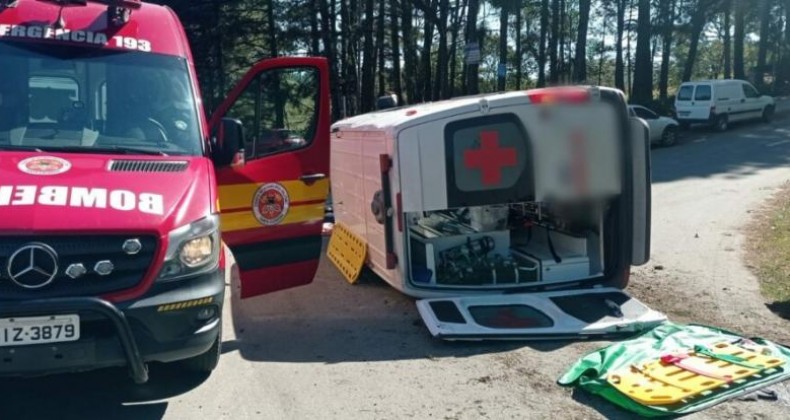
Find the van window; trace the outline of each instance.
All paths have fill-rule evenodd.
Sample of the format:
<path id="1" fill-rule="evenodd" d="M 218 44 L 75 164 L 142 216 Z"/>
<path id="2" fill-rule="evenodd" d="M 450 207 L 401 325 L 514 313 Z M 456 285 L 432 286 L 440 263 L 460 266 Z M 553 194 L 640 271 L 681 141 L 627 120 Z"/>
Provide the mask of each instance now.
<path id="1" fill-rule="evenodd" d="M 711 85 L 697 85 L 695 95 L 695 100 L 700 101 L 706 101 L 711 100 L 712 95 L 711 94 Z"/>
<path id="2" fill-rule="evenodd" d="M 682 101 L 689 101 L 692 99 L 694 88 L 692 85 L 685 85 L 680 87 L 680 89 L 677 95 L 677 100 Z"/>
<path id="3" fill-rule="evenodd" d="M 758 92 L 750 85 L 748 84 L 744 84 L 742 85 L 744 94 L 746 98 L 755 98 L 759 97 L 759 96 Z"/>

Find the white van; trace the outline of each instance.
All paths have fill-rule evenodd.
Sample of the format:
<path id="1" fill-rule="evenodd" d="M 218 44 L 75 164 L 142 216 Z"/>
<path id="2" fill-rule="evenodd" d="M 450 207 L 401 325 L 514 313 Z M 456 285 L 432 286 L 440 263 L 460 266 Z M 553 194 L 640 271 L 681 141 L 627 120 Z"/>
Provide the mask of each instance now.
<path id="1" fill-rule="evenodd" d="M 769 121 L 773 115 L 775 108 L 775 103 L 772 97 L 759 94 L 757 90 L 748 82 L 741 80 L 731 80 L 712 80 L 685 82 L 681 86 L 676 96 L 675 106 L 677 119 L 684 128 L 696 123 L 708 124 L 718 131 L 726 131 L 731 122 L 759 119 Z"/>
<path id="2" fill-rule="evenodd" d="M 666 318 L 623 292 L 632 266 L 646 264 L 650 253 L 650 155 L 647 126 L 639 118 L 630 118 L 622 92 L 607 88 L 565 87 L 467 97 L 356 116 L 333 124 L 330 173 L 336 223 L 328 252 L 330 258 L 352 283 L 364 263 L 386 282 L 402 292 L 418 298 L 417 307 L 431 334 L 446 339 L 545 338 L 561 336 L 602 336 L 643 331 Z"/>

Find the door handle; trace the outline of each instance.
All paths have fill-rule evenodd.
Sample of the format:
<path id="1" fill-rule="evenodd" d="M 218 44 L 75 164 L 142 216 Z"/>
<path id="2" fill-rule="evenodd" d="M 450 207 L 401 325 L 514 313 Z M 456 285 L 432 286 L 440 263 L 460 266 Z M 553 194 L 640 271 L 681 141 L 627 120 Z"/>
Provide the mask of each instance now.
<path id="1" fill-rule="evenodd" d="M 321 173 L 316 173 L 312 174 L 308 174 L 302 175 L 299 179 L 307 184 L 310 184 L 326 178 L 327 177 L 325 174 Z"/>

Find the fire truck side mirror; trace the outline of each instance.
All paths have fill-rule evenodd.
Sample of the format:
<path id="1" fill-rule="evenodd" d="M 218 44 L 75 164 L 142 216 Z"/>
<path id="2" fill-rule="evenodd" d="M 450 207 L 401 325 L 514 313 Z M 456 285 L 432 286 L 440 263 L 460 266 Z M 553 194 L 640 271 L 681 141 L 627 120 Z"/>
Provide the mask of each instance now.
<path id="1" fill-rule="evenodd" d="M 244 142 L 244 131 L 242 122 L 240 120 L 231 118 L 223 118 L 219 126 L 215 129 L 215 133 L 212 137 L 212 159 L 216 166 L 221 167 L 231 165 L 236 157 L 243 148 Z"/>

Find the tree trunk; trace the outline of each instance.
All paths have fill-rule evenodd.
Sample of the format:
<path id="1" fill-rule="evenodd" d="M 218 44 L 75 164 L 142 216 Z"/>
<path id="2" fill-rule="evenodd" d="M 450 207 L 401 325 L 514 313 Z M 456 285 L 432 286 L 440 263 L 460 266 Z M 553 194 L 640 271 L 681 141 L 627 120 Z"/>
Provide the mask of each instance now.
<path id="1" fill-rule="evenodd" d="M 538 76 L 537 87 L 544 87 L 546 84 L 545 65 L 546 67 L 546 45 L 549 22 L 549 0 L 542 0 L 540 14 L 540 41 L 538 59 Z"/>
<path id="2" fill-rule="evenodd" d="M 479 42 L 477 27 L 477 18 L 480 4 L 480 0 L 469 0 L 469 3 L 467 15 L 467 21 L 465 39 L 467 45 Z M 479 64 L 471 64 L 467 66 L 467 77 L 466 88 L 468 94 L 475 94 L 479 93 Z"/>
<path id="3" fill-rule="evenodd" d="M 323 42 L 323 47 L 324 55 L 329 60 L 330 68 L 330 90 L 332 106 L 332 120 L 336 121 L 342 118 L 340 102 L 341 98 L 338 80 L 337 65 L 337 56 L 334 50 L 337 43 L 332 38 L 332 31 L 330 31 L 334 19 L 330 15 L 328 4 L 328 0 L 319 0 L 318 5 L 319 11 L 321 16 L 322 28 L 320 32 Z"/>
<path id="4" fill-rule="evenodd" d="M 311 35 L 311 54 L 315 56 L 320 55 L 319 46 L 320 38 L 318 27 L 318 17 L 320 12 L 319 8 L 321 7 L 315 1 L 308 3 L 310 4 L 309 11 L 310 15 Z"/>
<path id="5" fill-rule="evenodd" d="M 363 58 L 361 96 L 360 101 L 360 112 L 365 113 L 373 110 L 374 106 L 375 73 L 376 69 L 374 42 L 374 23 L 375 19 L 374 12 L 374 0 L 365 0 L 364 40 L 363 49 Z"/>
<path id="6" fill-rule="evenodd" d="M 675 0 L 661 0 L 663 25 L 662 42 L 662 60 L 659 78 L 659 95 L 661 103 L 666 103 L 668 96 L 668 84 L 671 53 L 675 14 Z"/>
<path id="7" fill-rule="evenodd" d="M 457 61 L 459 37 L 460 28 L 463 17 L 462 11 L 466 8 L 466 5 L 457 4 L 456 10 L 453 15 L 451 47 L 450 54 L 449 87 L 448 97 L 454 97 L 456 93 Z"/>
<path id="8" fill-rule="evenodd" d="M 499 43 L 499 64 L 497 70 L 497 90 L 501 92 L 505 90 L 506 86 L 506 74 L 507 60 L 508 16 L 509 12 L 508 7 L 508 1 L 501 1 L 500 20 Z"/>
<path id="9" fill-rule="evenodd" d="M 625 91 L 624 71 L 625 69 L 623 58 L 623 51 L 622 42 L 625 29 L 625 11 L 627 4 L 627 0 L 617 0 L 617 9 L 615 47 L 616 56 L 615 61 L 615 88 Z"/>
<path id="10" fill-rule="evenodd" d="M 522 29 L 523 9 L 522 0 L 515 0 L 516 25 L 516 49 L 515 53 L 516 55 L 515 59 L 516 75 L 516 89 L 521 91 L 522 79 L 523 56 L 522 39 Z"/>
<path id="11" fill-rule="evenodd" d="M 735 0 L 735 7 L 734 41 L 733 50 L 733 70 L 735 79 L 745 79 L 744 49 L 745 39 L 745 9 L 747 5 L 741 0 Z"/>
<path id="12" fill-rule="evenodd" d="M 566 73 L 566 63 L 567 63 L 565 54 L 566 40 L 566 18 L 567 16 L 565 6 L 565 0 L 560 0 L 559 11 L 560 9 L 559 22 L 559 52 L 558 73 L 560 81 L 564 80 Z"/>
<path id="13" fill-rule="evenodd" d="M 412 22 L 413 16 L 411 0 L 401 0 L 401 13 L 404 50 L 404 73 L 406 97 L 403 103 L 415 103 L 417 95 L 416 90 L 416 86 L 415 71 L 417 63 L 416 52 L 416 47 L 412 29 Z"/>
<path id="14" fill-rule="evenodd" d="M 387 2 L 379 0 L 379 7 L 377 23 L 376 47 L 376 51 L 378 62 L 378 97 L 383 96 L 386 92 L 386 82 L 385 59 L 385 32 L 384 28 L 385 22 L 384 16 L 386 11 L 385 7 Z"/>
<path id="15" fill-rule="evenodd" d="M 765 73 L 767 61 L 768 41 L 770 29 L 770 20 L 771 0 L 761 0 L 760 5 L 760 38 L 758 46 L 758 55 L 755 84 L 759 91 L 764 89 L 764 79 L 763 74 Z"/>
<path id="16" fill-rule="evenodd" d="M 447 40 L 449 8 L 449 0 L 440 0 L 439 5 L 439 20 L 437 25 L 439 33 L 439 42 L 437 62 L 436 80 L 434 84 L 433 99 L 437 100 L 448 97 L 448 53 Z"/>
<path id="17" fill-rule="evenodd" d="M 732 4 L 731 0 L 724 0 L 723 6 L 724 10 L 724 20 L 723 24 L 724 26 L 723 43 L 724 77 L 726 79 L 732 79 L 732 67 L 731 50 L 732 46 L 731 35 L 731 16 Z"/>
<path id="18" fill-rule="evenodd" d="M 401 80 L 401 59 L 399 25 L 399 7 L 398 0 L 390 0 L 391 38 L 391 48 L 392 52 L 391 57 L 393 64 L 393 71 L 391 83 L 393 88 L 393 90 L 398 99 L 398 103 L 403 103 L 403 94 Z"/>
<path id="19" fill-rule="evenodd" d="M 691 36 L 689 50 L 685 64 L 682 79 L 682 81 L 689 81 L 693 75 L 693 71 L 698 49 L 699 41 L 701 34 L 706 22 L 706 13 L 707 2 L 700 0 L 698 4 L 697 8 L 692 16 L 691 25 Z"/>
<path id="20" fill-rule="evenodd" d="M 434 19 L 429 19 L 427 15 L 424 20 L 423 41 L 422 51 L 420 57 L 420 62 L 418 79 L 420 83 L 418 95 L 418 102 L 431 101 L 433 88 L 432 79 L 432 48 L 434 28 Z M 429 6 L 429 10 L 435 10 L 438 0 L 432 0 Z"/>
<path id="21" fill-rule="evenodd" d="M 637 42 L 633 94 L 633 102 L 644 105 L 649 105 L 652 100 L 652 93 L 653 83 L 652 79 L 651 52 L 651 32 L 650 9 L 651 4 L 650 0 L 639 0 L 637 28 Z"/>
<path id="22" fill-rule="evenodd" d="M 591 4 L 591 0 L 580 0 L 579 5 L 579 21 L 575 56 L 574 79 L 577 82 L 583 82 L 587 79 L 586 52 L 586 47 L 588 27 Z"/>
<path id="23" fill-rule="evenodd" d="M 627 37 L 626 55 L 627 69 L 627 91 L 629 96 L 633 95 L 633 86 L 632 79 L 634 75 L 633 72 L 633 66 L 631 42 L 631 34 L 632 32 L 630 22 L 634 21 L 633 20 L 633 16 L 634 0 L 629 0 L 629 19 L 628 17 L 629 27 Z"/>
<path id="24" fill-rule="evenodd" d="M 559 59 L 558 54 L 559 26 L 560 16 L 559 0 L 552 0 L 551 5 L 551 36 L 549 42 L 549 68 L 550 66 L 549 75 L 550 84 L 554 85 L 559 82 L 558 63 Z"/>

